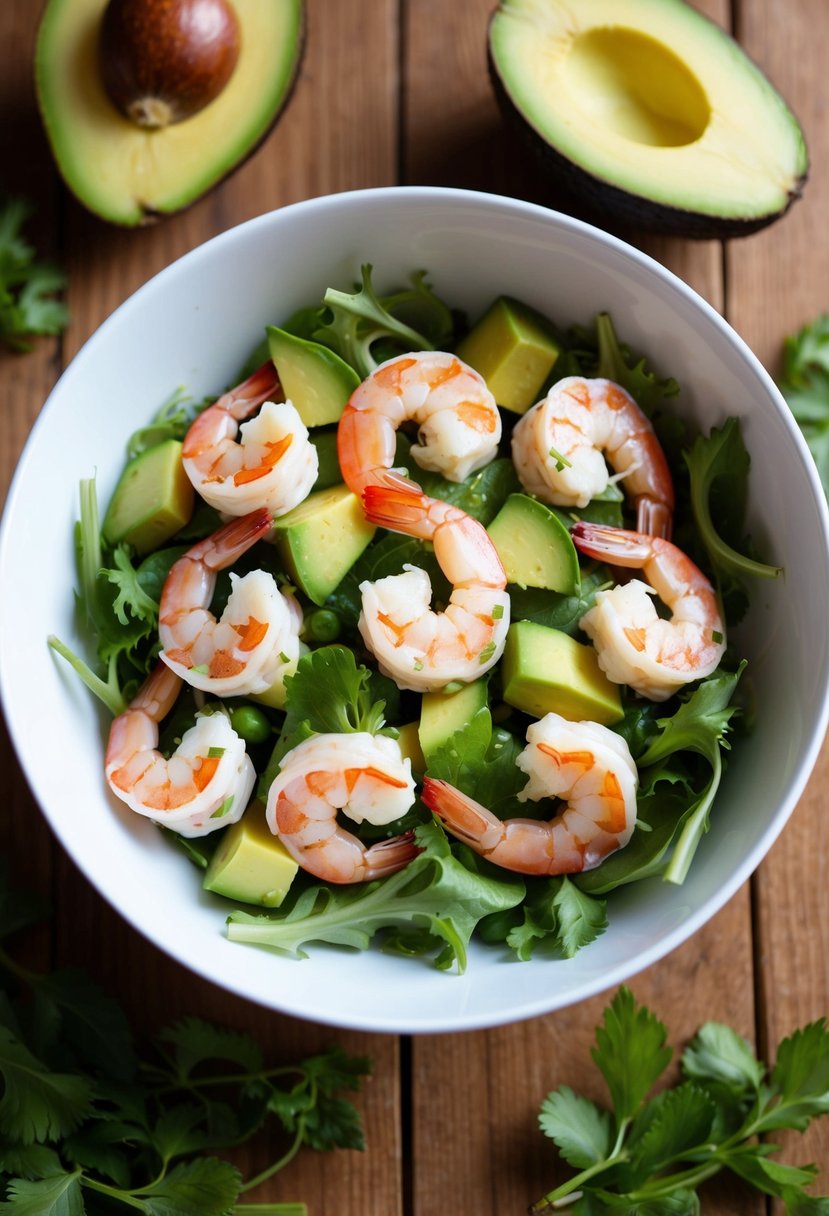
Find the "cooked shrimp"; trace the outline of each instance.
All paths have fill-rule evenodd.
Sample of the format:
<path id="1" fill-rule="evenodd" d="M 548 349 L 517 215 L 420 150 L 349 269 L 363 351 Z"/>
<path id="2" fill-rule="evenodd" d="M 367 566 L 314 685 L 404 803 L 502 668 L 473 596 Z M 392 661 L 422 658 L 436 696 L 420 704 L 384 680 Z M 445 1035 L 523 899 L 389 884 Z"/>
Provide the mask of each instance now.
<path id="1" fill-rule="evenodd" d="M 446 782 L 425 777 L 421 798 L 451 832 L 488 860 L 504 868 L 532 875 L 552 875 L 583 872 L 595 868 L 610 854 L 628 844 L 636 821 L 637 770 L 624 738 L 605 727 L 592 722 L 571 722 L 552 712 L 527 728 L 527 745 L 518 758 L 517 765 L 530 778 L 518 797 L 521 801 L 554 798 L 566 800 L 566 807 L 549 821 L 515 818 L 500 820 L 493 813 Z"/>
<path id="2" fill-rule="evenodd" d="M 269 532 L 272 520 L 269 511 L 264 508 L 230 522 L 192 548 L 171 567 L 162 592 L 159 613 L 159 632 L 162 645 L 161 659 L 189 685 L 221 697 L 264 692 L 299 655 L 299 632 L 303 615 L 294 597 L 281 594 L 271 573 L 258 569 L 241 576 L 230 573 L 232 591 L 219 621 L 209 610 L 218 571 L 230 566 L 261 537 Z"/>
<path id="3" fill-rule="evenodd" d="M 580 522 L 570 530 L 576 547 L 589 556 L 617 566 L 642 570 L 647 583 L 637 579 L 596 594 L 596 604 L 582 618 L 579 625 L 593 641 L 600 665 L 610 680 L 628 686 L 653 701 L 665 700 L 686 683 L 708 676 L 715 670 L 725 650 L 725 628 L 714 590 L 706 577 L 683 552 L 669 541 L 635 532 Z M 657 595 L 671 612 L 670 620 L 659 617 L 652 596 Z"/>
<path id="4" fill-rule="evenodd" d="M 439 566 L 454 587 L 444 612 L 431 610 L 431 585 L 427 572 L 412 565 L 403 565 L 404 573 L 361 584 L 362 610 L 358 625 L 366 645 L 378 661 L 381 672 L 391 677 L 401 689 L 435 690 L 452 681 L 473 682 L 501 658 L 509 625 L 510 603 L 503 566 L 492 542 L 480 523 L 456 507 L 424 495 L 417 485 L 393 473 L 386 473 L 384 485 L 368 485 L 364 492 L 365 514 L 371 522 L 432 542 Z"/>
<path id="5" fill-rule="evenodd" d="M 340 420 L 338 430 L 338 457 L 344 480 L 352 491 L 359 495 L 368 483 L 379 481 L 381 473 L 394 465 L 397 428 L 408 419 L 419 423 L 418 441 L 410 450 L 420 468 L 437 471 L 450 481 L 460 482 L 494 458 L 501 435 L 501 420 L 497 405 L 483 378 L 454 355 L 442 352 L 417 352 L 396 357 L 381 364 L 353 393 Z"/>
<path id="6" fill-rule="evenodd" d="M 308 494 L 318 474 L 318 454 L 297 411 L 290 401 L 274 402 L 271 396 L 282 393 L 273 363 L 267 362 L 240 385 L 226 393 L 196 417 L 186 434 L 182 450 L 183 466 L 189 479 L 203 499 L 216 509 L 228 515 L 243 515 L 259 507 L 267 507 L 273 516 L 280 516 L 300 503 Z M 240 426 L 240 421 L 251 416 L 259 408 L 259 415 Z"/>
<path id="7" fill-rule="evenodd" d="M 114 794 L 133 810 L 186 837 L 201 836 L 239 820 L 252 793 L 256 773 L 243 744 L 223 712 L 199 714 L 194 725 L 185 732 L 176 751 L 167 759 L 158 750 L 159 724 L 173 706 L 182 684 L 180 677 L 159 662 L 126 711 L 115 718 L 111 725 L 105 761 L 105 777 Z"/>
<path id="8" fill-rule="evenodd" d="M 319 878 L 332 883 L 365 882 L 391 874 L 406 865 L 418 852 L 411 832 L 387 839 L 368 847 L 336 822 L 339 809 L 354 821 L 384 825 L 402 817 L 414 802 L 415 790 L 409 759 L 403 759 L 397 742 L 387 737 L 356 732 L 322 734 L 311 737 L 286 754 L 279 773 L 268 792 L 266 815 L 269 826 L 300 866 Z"/>
<path id="9" fill-rule="evenodd" d="M 603 452 L 637 509 L 637 530 L 669 538 L 674 504 L 673 484 L 665 455 L 650 423 L 634 400 L 623 388 L 608 380 L 570 376 L 554 384 L 545 399 L 533 406 L 516 425 L 512 439 L 513 462 L 525 490 L 554 505 L 584 507 L 607 488 L 610 480 Z"/>

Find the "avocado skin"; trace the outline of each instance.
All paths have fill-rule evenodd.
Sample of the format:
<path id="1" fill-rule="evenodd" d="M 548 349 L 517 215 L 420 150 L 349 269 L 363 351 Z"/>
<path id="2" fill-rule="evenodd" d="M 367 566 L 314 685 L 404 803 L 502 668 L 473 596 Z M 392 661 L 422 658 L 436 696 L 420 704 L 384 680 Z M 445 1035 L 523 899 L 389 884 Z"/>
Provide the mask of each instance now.
<path id="1" fill-rule="evenodd" d="M 306 49 L 308 20 L 305 0 L 301 0 L 294 58 L 290 77 L 280 102 L 263 131 L 225 171 L 210 182 L 208 186 L 180 206 L 161 210 L 148 205 L 142 205 L 140 217 L 133 222 L 115 218 L 98 210 L 72 186 L 65 173 L 54 139 L 48 106 L 44 102 L 40 75 L 50 69 L 41 50 L 41 34 L 48 12 L 49 5 L 47 0 L 39 22 L 34 61 L 35 90 L 38 109 L 54 161 L 67 187 L 80 204 L 91 214 L 117 227 L 134 228 L 147 227 L 166 217 L 182 214 L 236 173 L 264 144 L 292 99 L 299 77 Z"/>
<path id="2" fill-rule="evenodd" d="M 514 104 L 505 87 L 495 64 L 490 42 L 488 38 L 487 53 L 489 76 L 501 115 L 545 178 L 555 183 L 577 211 L 584 213 L 584 218 L 606 228 L 610 219 L 621 227 L 646 231 L 654 234 L 699 240 L 736 238 L 752 235 L 783 217 L 802 194 L 808 179 L 808 170 L 799 178 L 784 207 L 767 215 L 744 220 L 685 210 L 629 193 L 577 166 L 542 137 Z M 490 25 L 498 9 L 490 16 Z"/>

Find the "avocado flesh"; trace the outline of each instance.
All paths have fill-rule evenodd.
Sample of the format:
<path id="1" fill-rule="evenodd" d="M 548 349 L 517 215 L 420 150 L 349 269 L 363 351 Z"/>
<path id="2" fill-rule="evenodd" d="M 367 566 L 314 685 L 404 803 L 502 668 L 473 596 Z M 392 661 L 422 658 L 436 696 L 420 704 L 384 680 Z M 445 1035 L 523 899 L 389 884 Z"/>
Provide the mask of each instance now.
<path id="1" fill-rule="evenodd" d="M 558 516 L 538 500 L 522 494 L 511 494 L 486 529 L 504 566 L 508 582 L 520 586 L 546 589 L 569 595 L 576 594 L 580 585 L 580 569 L 577 553 L 569 532 Z"/>
<path id="2" fill-rule="evenodd" d="M 363 552 L 374 536 L 375 526 L 366 521 L 360 501 L 343 483 L 332 488 L 313 492 L 300 504 L 274 521 L 274 543 L 283 567 L 294 582 L 314 603 L 321 606 Z"/>
<path id="3" fill-rule="evenodd" d="M 361 381 L 357 373 L 334 352 L 321 345 L 298 337 L 274 326 L 268 326 L 267 331 L 269 351 L 287 398 L 292 402 L 306 427 L 315 427 L 338 422 L 348 400 Z"/>
<path id="4" fill-rule="evenodd" d="M 619 687 L 610 682 L 599 666 L 596 653 L 592 646 L 580 643 L 563 632 L 534 622 L 520 621 L 510 626 L 503 657 L 503 699 L 515 708 L 539 718 L 552 711 L 571 721 L 587 720 L 610 726 L 623 718 Z"/>
<path id="5" fill-rule="evenodd" d="M 419 742 L 427 765 L 431 763 L 435 753 L 449 741 L 455 733 L 467 727 L 475 714 L 488 705 L 488 680 L 481 679 L 470 683 L 450 694 L 440 691 L 423 694 L 421 705 L 421 716 L 418 728 Z"/>
<path id="6" fill-rule="evenodd" d="M 109 504 L 102 527 L 103 536 L 111 544 L 127 542 L 141 555 L 147 554 L 174 536 L 188 521 L 192 515 L 195 497 L 193 487 L 184 471 L 181 458 L 182 442 L 169 439 L 140 453 L 131 459 L 123 471 Z"/>
<path id="7" fill-rule="evenodd" d="M 299 868 L 282 843 L 268 828 L 262 803 L 255 800 L 240 819 L 226 831 L 209 862 L 203 881 L 203 888 L 236 901 L 268 907 L 277 907 L 282 903 Z"/>
<path id="8" fill-rule="evenodd" d="M 481 374 L 499 405 L 515 413 L 524 414 L 539 398 L 542 386 L 548 378 L 560 353 L 560 347 L 542 318 L 518 301 L 502 296 L 497 299 L 456 347 L 457 356 Z"/>
<path id="9" fill-rule="evenodd" d="M 627 0 L 621 13 L 617 0 L 503 0 L 490 25 L 490 63 L 497 90 L 510 113 L 518 116 L 546 163 L 582 201 L 623 221 L 688 236 L 746 235 L 779 217 L 800 194 L 809 165 L 802 129 L 778 93 L 740 48 L 722 29 L 680 0 Z"/>
<path id="10" fill-rule="evenodd" d="M 57 164 L 68 186 L 85 206 L 106 220 L 128 226 L 141 225 L 156 214 L 176 212 L 195 201 L 237 166 L 268 133 L 289 93 L 302 51 L 302 0 L 248 0 L 235 6 L 240 24 L 241 48 L 235 71 L 219 96 L 200 112 L 185 121 L 155 130 L 143 129 L 122 116 L 103 91 L 97 64 L 98 31 L 106 0 L 49 0 L 39 29 L 35 57 L 35 74 L 40 108 Z"/>

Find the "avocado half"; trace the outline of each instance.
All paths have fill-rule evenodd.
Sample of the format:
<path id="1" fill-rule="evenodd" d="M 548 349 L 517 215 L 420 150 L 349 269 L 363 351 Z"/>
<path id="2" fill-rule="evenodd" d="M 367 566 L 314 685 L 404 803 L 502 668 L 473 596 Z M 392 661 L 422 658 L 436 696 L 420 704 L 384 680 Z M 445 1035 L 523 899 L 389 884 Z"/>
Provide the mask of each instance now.
<path id="1" fill-rule="evenodd" d="M 304 45 L 303 0 L 232 0 L 240 24 L 241 48 L 234 73 L 218 97 L 198 113 L 182 121 L 154 131 L 139 127 L 121 114 L 105 94 L 98 69 L 98 35 L 106 0 L 48 0 L 39 28 L 35 54 L 35 76 L 40 109 L 57 165 L 68 186 L 86 207 L 107 221 L 132 227 L 189 206 L 241 164 L 268 134 L 286 103 L 300 63 Z"/>
<path id="2" fill-rule="evenodd" d="M 778 219 L 801 194 L 808 172 L 808 155 L 803 132 L 793 114 L 761 71 L 720 27 L 681 0 L 519 0 L 502 0 L 489 25 L 489 67 L 503 112 L 517 121 L 550 174 L 592 211 L 638 228 L 681 236 L 704 238 L 747 235 Z"/>

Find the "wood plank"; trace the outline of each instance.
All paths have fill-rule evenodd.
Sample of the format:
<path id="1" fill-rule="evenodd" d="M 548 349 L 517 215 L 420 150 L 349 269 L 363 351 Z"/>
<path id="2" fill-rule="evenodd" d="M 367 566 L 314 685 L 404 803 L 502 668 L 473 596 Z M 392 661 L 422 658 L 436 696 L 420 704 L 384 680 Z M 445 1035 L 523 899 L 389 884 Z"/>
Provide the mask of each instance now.
<path id="1" fill-rule="evenodd" d="M 590 1058 L 590 1046 L 609 993 L 560 1012 L 519 1024 L 462 1036 L 435 1036 L 413 1042 L 414 1211 L 419 1216 L 440 1216 L 449 1211 L 473 1211 L 484 1216 L 520 1211 L 566 1177 L 553 1146 L 538 1131 L 536 1117 L 542 1098 L 563 1083 L 605 1103 L 604 1085 Z M 404 175 L 408 183 L 435 183 L 489 190 L 561 207 L 563 199 L 552 184 L 544 182 L 501 124 L 486 73 L 485 28 L 492 5 L 486 0 L 447 7 L 438 0 L 410 0 L 405 34 Z M 667 959 L 635 978 L 629 986 L 668 1024 L 671 1041 L 678 1050 L 703 1022 L 715 1018 L 729 1022 L 752 1039 L 754 1018 L 749 889 L 746 885 L 704 929 Z M 685 243 L 633 235 L 627 236 L 686 280 L 718 309 L 723 306 L 722 249 L 717 242 Z M 731 1186 L 719 1182 L 704 1194 L 708 1216 L 725 1216 L 737 1209 Z M 726 26 L 729 8 L 724 0 L 700 6 Z M 763 1204 L 742 1198 L 739 1211 L 760 1214 Z M 550 964 L 550 983 L 555 984 L 555 963 Z"/>
<path id="2" fill-rule="evenodd" d="M 72 356 L 110 312 L 153 273 L 214 234 L 253 215 L 316 194 L 393 181 L 396 170 L 397 98 L 396 6 L 392 0 L 348 0 L 333 6 L 325 0 L 308 3 L 309 44 L 295 94 L 280 124 L 235 176 L 187 211 L 143 230 L 127 231 L 107 226 L 64 196 L 66 243 L 59 251 L 71 276 L 69 297 L 74 319 L 62 345 L 67 359 Z M 329 1210 L 332 1194 L 344 1216 L 375 1210 L 392 1215 L 402 1207 L 398 1042 L 390 1036 L 335 1033 L 327 1028 L 267 1012 L 191 975 L 150 945 L 108 907 L 58 848 L 54 961 L 85 968 L 124 1004 L 135 1027 L 148 1033 L 190 1012 L 254 1034 L 274 1062 L 297 1060 L 337 1039 L 346 1050 L 372 1058 L 375 1073 L 359 1100 L 370 1152 L 302 1153 L 284 1174 L 250 1194 L 251 1200 L 304 1199 L 313 1213 Z M 41 234 L 59 231 L 47 203 L 61 192 L 32 102 L 29 77 L 34 15 L 17 4 L 0 12 L 6 72 L 0 81 L 5 114 L 20 112 L 20 124 L 3 123 L 4 163 L 34 166 L 20 177 L 20 189 L 37 190 L 44 207 Z M 2 468 L 4 487 L 34 416 L 58 372 L 59 343 L 46 343 L 19 362 L 3 355 L 0 364 L 6 408 Z M 50 837 L 12 758 L 4 751 L 12 787 L 12 815 L 3 817 L 0 834 L 24 878 L 43 891 L 50 885 Z M 246 1177 L 258 1172 L 284 1145 L 276 1131 L 237 1157 Z M 355 74 L 350 53 L 359 40 L 373 69 Z M 48 962 L 46 950 L 40 949 L 40 963 Z"/>
<path id="3" fill-rule="evenodd" d="M 778 371 L 783 337 L 827 310 L 826 284 L 829 277 L 829 248 L 825 236 L 825 221 L 829 208 L 829 134 L 825 111 L 825 69 L 821 47 L 829 33 L 829 9 L 818 0 L 802 0 L 792 5 L 761 0 L 737 5 L 742 44 L 780 90 L 804 127 L 811 158 L 811 175 L 803 196 L 782 220 L 746 241 L 734 242 L 728 250 L 727 287 L 729 319 L 773 374 Z M 824 874 L 823 836 L 829 778 L 829 744 L 824 744 L 820 760 L 794 814 L 756 876 L 758 951 L 762 959 L 763 1051 L 773 1055 L 779 1040 L 807 1022 L 826 1016 L 829 999 L 829 893 Z M 808 1133 L 774 1136 L 783 1145 L 782 1160 L 817 1163 L 821 1171 L 814 1193 L 829 1193 L 829 1127 L 826 1119 L 816 1122 Z"/>

